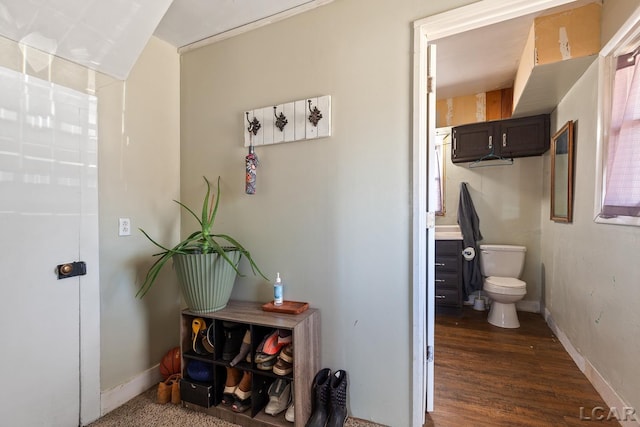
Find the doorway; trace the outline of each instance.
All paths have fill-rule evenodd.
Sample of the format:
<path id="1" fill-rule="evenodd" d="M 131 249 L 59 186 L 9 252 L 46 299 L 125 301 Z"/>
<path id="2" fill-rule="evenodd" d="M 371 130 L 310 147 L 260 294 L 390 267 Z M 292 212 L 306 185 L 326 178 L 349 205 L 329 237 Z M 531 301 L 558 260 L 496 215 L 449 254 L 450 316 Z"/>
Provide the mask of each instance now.
<path id="1" fill-rule="evenodd" d="M 430 174 L 428 169 L 427 152 L 433 152 L 435 140 L 435 114 L 429 112 L 429 97 L 434 97 L 437 86 L 437 76 L 428 73 L 429 60 L 436 61 L 435 54 L 431 53 L 429 46 L 439 39 L 574 2 L 574 0 L 513 0 L 507 4 L 500 0 L 485 0 L 416 21 L 413 36 L 414 50 L 413 81 L 413 151 L 414 189 L 413 234 L 414 238 L 413 253 L 414 270 L 413 279 L 413 345 L 412 426 L 422 426 L 425 419 L 424 411 L 430 412 L 435 410 L 433 380 L 433 358 L 437 357 L 437 350 L 433 338 L 434 323 L 433 304 L 434 293 L 433 284 L 433 230 L 435 222 L 433 213 L 427 212 L 427 178 Z"/>

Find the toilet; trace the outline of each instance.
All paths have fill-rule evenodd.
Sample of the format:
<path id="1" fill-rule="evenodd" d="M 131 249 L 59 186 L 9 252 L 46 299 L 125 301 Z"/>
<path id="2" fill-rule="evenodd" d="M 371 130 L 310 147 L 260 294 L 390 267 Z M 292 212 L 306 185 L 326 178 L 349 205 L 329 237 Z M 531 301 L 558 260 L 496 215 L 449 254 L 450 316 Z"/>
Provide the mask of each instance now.
<path id="1" fill-rule="evenodd" d="M 517 315 L 515 303 L 523 298 L 526 294 L 526 283 L 518 279 L 523 271 L 526 247 L 509 245 L 480 245 L 480 262 L 481 272 L 484 278 L 483 289 L 492 301 L 488 317 L 488 322 L 493 325 L 505 328 L 519 328 L 520 324 Z"/>

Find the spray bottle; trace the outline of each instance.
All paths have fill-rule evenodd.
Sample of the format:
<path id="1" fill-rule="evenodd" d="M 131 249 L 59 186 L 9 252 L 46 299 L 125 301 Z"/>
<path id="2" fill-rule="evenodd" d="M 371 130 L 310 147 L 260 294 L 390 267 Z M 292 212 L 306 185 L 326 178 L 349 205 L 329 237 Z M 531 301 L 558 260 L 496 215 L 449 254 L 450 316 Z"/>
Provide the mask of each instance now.
<path id="1" fill-rule="evenodd" d="M 277 274 L 276 280 L 274 284 L 274 304 L 275 306 L 279 306 L 283 304 L 283 286 L 279 272 Z"/>

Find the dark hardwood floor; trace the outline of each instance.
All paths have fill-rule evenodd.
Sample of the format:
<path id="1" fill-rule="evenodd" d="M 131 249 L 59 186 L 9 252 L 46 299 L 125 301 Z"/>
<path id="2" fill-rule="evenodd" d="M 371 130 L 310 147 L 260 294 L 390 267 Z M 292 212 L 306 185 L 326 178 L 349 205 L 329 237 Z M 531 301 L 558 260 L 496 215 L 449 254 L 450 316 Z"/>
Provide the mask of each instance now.
<path id="1" fill-rule="evenodd" d="M 487 312 L 480 312 L 466 307 L 461 315 L 437 315 L 435 330 L 435 383 L 434 412 L 427 414 L 426 426 L 448 427 L 469 426 L 479 427 L 486 426 L 558 426 L 621 425 L 615 420 L 596 421 L 592 416 L 593 409 L 597 407 L 595 415 L 606 418 L 609 409 L 590 383 L 575 364 L 558 339 L 554 336 L 541 315 L 533 313 L 519 312 L 521 327 L 517 329 L 506 329 L 493 326 L 486 321 Z"/>

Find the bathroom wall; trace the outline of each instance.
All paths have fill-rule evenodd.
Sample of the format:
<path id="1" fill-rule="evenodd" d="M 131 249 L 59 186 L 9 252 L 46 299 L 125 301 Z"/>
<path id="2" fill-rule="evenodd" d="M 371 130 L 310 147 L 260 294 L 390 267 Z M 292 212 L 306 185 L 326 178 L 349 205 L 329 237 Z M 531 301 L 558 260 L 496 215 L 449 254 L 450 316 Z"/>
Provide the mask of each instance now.
<path id="1" fill-rule="evenodd" d="M 537 311 L 539 307 L 541 282 L 540 265 L 541 260 L 540 239 L 541 216 L 540 203 L 543 196 L 543 158 L 539 156 L 514 159 L 514 165 L 493 166 L 470 169 L 468 163 L 452 164 L 450 156 L 450 143 L 445 144 L 445 172 L 446 176 L 445 189 L 445 216 L 436 216 L 436 224 L 457 224 L 457 216 L 460 182 L 467 182 L 469 191 L 480 220 L 480 229 L 484 238 L 479 244 L 510 244 L 526 246 L 527 250 L 522 278 L 527 284 L 527 294 L 519 304 L 519 308 L 529 311 Z"/>
<path id="2" fill-rule="evenodd" d="M 544 164 L 544 192 L 541 206 L 542 226 L 542 248 L 543 302 L 556 324 L 567 336 L 575 348 L 617 393 L 624 403 L 640 409 L 640 396 L 637 386 L 640 382 L 640 369 L 636 355 L 640 353 L 640 343 L 636 338 L 640 332 L 639 288 L 640 266 L 637 255 L 640 250 L 640 227 L 599 224 L 594 223 L 595 172 L 597 140 L 597 103 L 598 68 L 595 62 L 561 102 L 552 116 L 551 127 L 553 133 L 569 120 L 575 121 L 575 189 L 573 223 L 568 224 L 556 223 L 548 220 L 550 189 L 550 160 L 547 154 Z M 603 28 L 617 28 L 634 9 L 612 9 L 618 2 L 605 2 L 603 12 Z M 635 1 L 635 6 L 640 8 L 640 2 Z"/>

